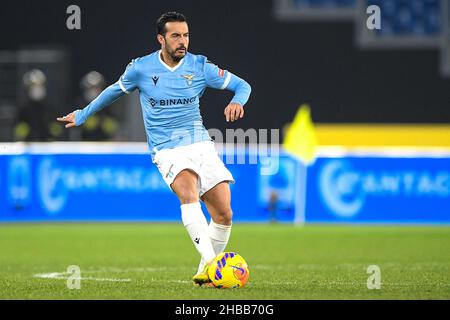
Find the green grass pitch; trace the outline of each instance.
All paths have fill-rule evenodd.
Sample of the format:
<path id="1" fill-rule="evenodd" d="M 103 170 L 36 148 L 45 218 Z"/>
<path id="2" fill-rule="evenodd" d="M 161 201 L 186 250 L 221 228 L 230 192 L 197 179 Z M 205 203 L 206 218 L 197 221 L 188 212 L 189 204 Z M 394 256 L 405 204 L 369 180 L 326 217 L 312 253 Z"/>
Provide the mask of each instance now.
<path id="1" fill-rule="evenodd" d="M 103 224 L 97 223 L 75 224 L 0 224 L 0 299 L 200 299 L 443 299 L 450 299 L 450 227 L 412 226 L 377 226 L 315 225 L 299 226 L 279 224 L 234 224 L 228 250 L 239 252 L 249 263 L 251 274 L 247 286 L 241 289 L 227 290 L 193 287 L 190 280 L 196 269 L 199 257 L 188 236 L 181 224 L 137 224 L 117 223 Z M 66 272 L 68 265 L 78 265 L 81 269 L 81 289 L 67 289 Z M 367 268 L 371 265 L 379 265 L 381 272 L 381 288 L 369 290 L 367 286 Z"/>

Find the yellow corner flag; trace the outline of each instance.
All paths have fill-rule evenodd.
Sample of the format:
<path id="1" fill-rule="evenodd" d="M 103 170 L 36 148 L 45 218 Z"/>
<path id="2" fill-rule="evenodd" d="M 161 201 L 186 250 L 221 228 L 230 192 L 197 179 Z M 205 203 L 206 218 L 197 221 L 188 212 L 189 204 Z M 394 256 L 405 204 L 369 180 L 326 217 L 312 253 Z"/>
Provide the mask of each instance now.
<path id="1" fill-rule="evenodd" d="M 315 132 L 314 125 L 311 118 L 309 105 L 305 104 L 301 105 L 296 114 L 293 121 L 287 130 L 283 143 L 283 148 L 288 152 L 297 157 L 307 165 L 311 163 L 315 160 L 315 151 L 317 144 L 317 138 Z"/>

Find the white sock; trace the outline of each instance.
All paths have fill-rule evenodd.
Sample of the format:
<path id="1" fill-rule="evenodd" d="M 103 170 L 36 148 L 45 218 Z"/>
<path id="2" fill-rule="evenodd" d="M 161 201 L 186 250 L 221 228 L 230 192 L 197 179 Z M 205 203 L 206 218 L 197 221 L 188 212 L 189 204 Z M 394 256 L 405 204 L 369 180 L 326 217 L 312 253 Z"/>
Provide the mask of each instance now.
<path id="1" fill-rule="evenodd" d="M 214 249 L 215 255 L 217 255 L 225 250 L 226 247 L 228 243 L 231 231 L 231 225 L 225 225 L 217 224 L 211 219 L 210 223 L 208 227 L 209 231 L 209 236 Z"/>
<path id="2" fill-rule="evenodd" d="M 202 260 L 207 261 L 213 259 L 215 256 L 215 252 L 208 233 L 208 225 L 205 217 L 202 211 L 200 203 L 196 202 L 197 203 L 193 203 L 185 204 L 181 205 L 181 211 L 183 224 L 185 227 L 195 246 L 201 256 Z"/>
<path id="3" fill-rule="evenodd" d="M 210 223 L 208 227 L 209 234 L 214 250 L 216 257 L 220 253 L 224 251 L 228 243 L 231 231 L 231 225 L 225 225 L 217 224 L 211 219 Z M 199 272 L 203 269 L 205 261 L 202 257 L 198 268 Z"/>

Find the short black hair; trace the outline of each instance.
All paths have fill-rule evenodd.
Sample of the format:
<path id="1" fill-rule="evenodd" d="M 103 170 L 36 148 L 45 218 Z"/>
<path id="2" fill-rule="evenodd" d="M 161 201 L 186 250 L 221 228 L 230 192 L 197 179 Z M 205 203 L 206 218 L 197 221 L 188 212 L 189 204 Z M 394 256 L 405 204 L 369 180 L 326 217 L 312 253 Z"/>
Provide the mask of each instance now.
<path id="1" fill-rule="evenodd" d="M 157 30 L 157 34 L 160 34 L 164 36 L 167 30 L 166 31 L 165 24 L 168 22 L 187 22 L 187 21 L 186 17 L 182 14 L 177 12 L 171 11 L 173 12 L 168 12 L 161 15 L 157 20 L 156 24 Z"/>

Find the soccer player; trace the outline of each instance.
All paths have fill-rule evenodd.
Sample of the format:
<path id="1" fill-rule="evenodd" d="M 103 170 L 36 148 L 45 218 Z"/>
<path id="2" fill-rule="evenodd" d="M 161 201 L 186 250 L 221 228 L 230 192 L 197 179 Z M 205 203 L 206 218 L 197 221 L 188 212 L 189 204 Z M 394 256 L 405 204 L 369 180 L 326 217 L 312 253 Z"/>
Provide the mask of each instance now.
<path id="1" fill-rule="evenodd" d="M 218 155 L 211 138 L 203 125 L 199 107 L 199 100 L 207 87 L 234 91 L 234 96 L 224 111 L 225 121 L 236 121 L 244 116 L 244 106 L 250 95 L 252 89 L 246 81 L 212 63 L 204 56 L 189 53 L 189 30 L 185 16 L 176 12 L 167 12 L 157 19 L 157 39 L 161 46 L 160 50 L 143 57 L 132 60 L 119 80 L 105 89 L 101 94 L 83 109 L 79 109 L 56 120 L 66 122 L 65 128 L 82 125 L 89 116 L 110 104 L 123 95 L 138 89 L 139 93 L 147 139 L 153 161 L 157 166 L 165 182 L 177 196 L 181 204 L 181 219 L 201 258 L 197 272 L 192 279 L 195 284 L 200 285 L 210 282 L 207 272 L 210 261 L 218 254 L 224 251 L 230 236 L 232 221 L 231 197 L 229 182 L 234 183 L 234 179 Z M 211 217 L 209 226 L 201 208 L 200 199 L 204 202 Z"/>

